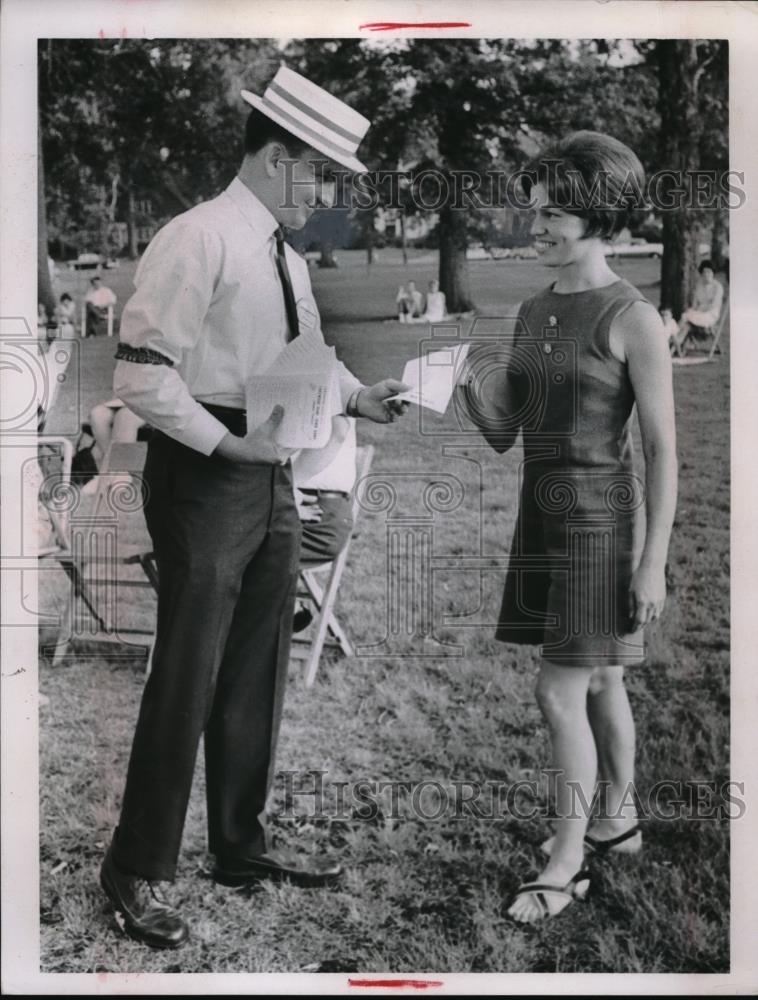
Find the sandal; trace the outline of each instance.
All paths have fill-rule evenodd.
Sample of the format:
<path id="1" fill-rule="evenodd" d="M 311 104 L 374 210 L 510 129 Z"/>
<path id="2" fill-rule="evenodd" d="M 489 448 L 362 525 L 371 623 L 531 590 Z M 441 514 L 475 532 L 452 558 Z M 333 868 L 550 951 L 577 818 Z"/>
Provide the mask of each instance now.
<path id="1" fill-rule="evenodd" d="M 541 912 L 541 919 L 558 916 L 573 900 L 582 900 L 586 895 L 590 885 L 590 872 L 583 868 L 564 886 L 554 885 L 537 882 L 524 883 L 515 892 L 514 899 L 521 895 L 532 895 L 539 904 Z M 547 899 L 551 897 L 558 900 L 551 906 Z"/>
<path id="2" fill-rule="evenodd" d="M 588 834 L 584 837 L 585 849 L 589 852 L 601 856 L 610 853 L 637 854 L 642 848 L 642 831 L 640 825 L 636 825 L 616 837 L 605 840 L 600 840 Z M 550 857 L 555 837 L 550 837 L 540 845 L 541 850 Z M 639 838 L 636 843 L 629 843 L 633 838 L 637 838 L 639 834 Z"/>
<path id="3" fill-rule="evenodd" d="M 642 845 L 642 833 L 640 825 L 636 825 L 618 836 L 605 840 L 599 840 L 587 834 L 584 839 L 587 849 L 598 855 L 603 855 L 610 852 L 634 854 L 640 852 Z M 638 837 L 638 843 L 632 844 L 627 842 Z"/>

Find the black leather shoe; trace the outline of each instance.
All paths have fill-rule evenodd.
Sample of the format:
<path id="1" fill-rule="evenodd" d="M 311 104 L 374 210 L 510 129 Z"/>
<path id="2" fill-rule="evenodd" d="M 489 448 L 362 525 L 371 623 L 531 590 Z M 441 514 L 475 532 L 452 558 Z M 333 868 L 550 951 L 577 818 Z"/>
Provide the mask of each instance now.
<path id="1" fill-rule="evenodd" d="M 188 938 L 189 928 L 177 911 L 163 896 L 158 883 L 124 873 L 117 867 L 109 849 L 100 871 L 101 886 L 117 912 L 122 917 L 125 931 L 134 939 L 155 948 L 177 948 Z"/>
<path id="2" fill-rule="evenodd" d="M 253 886 L 261 881 L 287 882 L 298 886 L 315 888 L 332 884 L 342 876 L 342 867 L 337 863 L 312 860 L 307 868 L 298 866 L 274 855 L 268 853 L 245 859 L 237 859 L 218 857 L 213 870 L 213 877 L 216 882 L 226 886 L 234 887 Z"/>

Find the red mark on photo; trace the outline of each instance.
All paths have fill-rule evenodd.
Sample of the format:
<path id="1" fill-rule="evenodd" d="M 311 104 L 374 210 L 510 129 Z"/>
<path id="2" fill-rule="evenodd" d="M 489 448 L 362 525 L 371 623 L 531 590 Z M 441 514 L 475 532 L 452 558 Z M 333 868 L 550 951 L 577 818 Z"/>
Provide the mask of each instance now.
<path id="1" fill-rule="evenodd" d="M 428 988 L 439 987 L 443 985 L 443 981 L 419 979 L 358 979 L 348 978 L 348 985 L 352 987 L 385 988 L 407 988 L 423 990 Z"/>
<path id="2" fill-rule="evenodd" d="M 369 22 L 359 26 L 359 30 L 367 29 L 373 31 L 382 31 L 414 28 L 431 29 L 446 29 L 472 27 L 470 22 L 456 21 L 449 22 Z"/>

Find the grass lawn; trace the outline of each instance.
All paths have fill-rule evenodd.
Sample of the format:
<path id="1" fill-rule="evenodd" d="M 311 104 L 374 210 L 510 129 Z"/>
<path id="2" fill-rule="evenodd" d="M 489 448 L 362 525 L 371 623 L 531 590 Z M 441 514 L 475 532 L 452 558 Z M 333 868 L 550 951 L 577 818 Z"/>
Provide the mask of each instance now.
<path id="1" fill-rule="evenodd" d="M 293 660 L 269 824 L 277 843 L 302 852 L 329 851 L 340 855 L 348 871 L 339 889 L 314 891 L 266 887 L 251 896 L 216 886 L 208 876 L 202 767 L 197 773 L 174 894 L 192 925 L 192 940 L 176 954 L 154 953 L 119 935 L 97 884 L 97 869 L 115 823 L 143 679 L 141 659 L 122 660 L 103 644 L 78 639 L 72 657 L 56 670 L 42 660 L 39 686 L 49 700 L 40 707 L 41 859 L 41 966 L 46 972 L 355 972 L 723 972 L 729 968 L 729 845 L 727 820 L 686 816 L 647 819 L 643 855 L 596 863 L 590 895 L 554 921 L 529 929 L 512 924 L 504 914 L 509 895 L 540 866 L 539 844 L 549 831 L 539 770 L 549 764 L 547 736 L 533 698 L 538 651 L 496 644 L 492 637 L 516 508 L 517 453 L 499 457 L 477 438 L 460 437 L 451 418 L 424 420 L 416 410 L 394 427 L 360 426 L 360 440 L 377 445 L 373 471 L 397 494 L 394 509 L 362 512 L 342 586 L 337 611 L 356 642 L 371 653 L 349 661 L 325 655 L 315 688 L 304 689 L 301 664 Z M 681 480 L 678 514 L 670 555 L 670 597 L 663 620 L 651 630 L 647 665 L 627 673 L 638 730 L 638 790 L 643 798 L 662 780 L 681 784 L 666 800 L 689 797 L 685 781 L 726 782 L 729 772 L 729 344 L 720 361 L 675 370 Z M 339 269 L 312 272 L 327 339 L 364 382 L 400 373 L 427 330 L 391 321 L 397 285 L 411 276 L 422 289 L 436 269 L 434 254 L 416 254 L 406 275 L 397 254 L 387 250 L 368 275 L 362 254 L 339 253 Z M 334 782 L 407 781 L 426 790 L 416 804 L 431 818 L 437 804 L 434 782 L 450 793 L 456 782 L 529 783 L 515 804 L 535 814 L 524 820 L 502 807 L 496 818 L 449 811 L 433 820 L 379 795 L 375 809 L 350 799 L 338 809 Z M 432 636 L 412 627 L 388 630 L 388 518 L 405 517 L 405 540 L 433 529 Z M 495 317 L 548 282 L 548 272 L 531 262 L 471 262 L 472 291 L 482 314 Z M 65 382 L 47 429 L 75 425 L 94 402 L 109 396 L 115 339 L 82 341 L 82 379 Z M 657 303 L 657 261 L 629 260 L 613 265 Z M 316 816 L 308 794 L 291 797 L 287 772 L 302 793 L 323 775 L 326 807 Z M 64 597 L 62 574 L 50 573 L 41 597 L 52 610 Z M 124 266 L 104 277 L 124 303 L 132 270 Z M 424 489 L 432 479 L 439 484 L 433 521 L 424 521 Z M 152 599 L 142 591 L 124 603 L 149 621 Z M 419 613 L 418 591 L 409 604 Z"/>

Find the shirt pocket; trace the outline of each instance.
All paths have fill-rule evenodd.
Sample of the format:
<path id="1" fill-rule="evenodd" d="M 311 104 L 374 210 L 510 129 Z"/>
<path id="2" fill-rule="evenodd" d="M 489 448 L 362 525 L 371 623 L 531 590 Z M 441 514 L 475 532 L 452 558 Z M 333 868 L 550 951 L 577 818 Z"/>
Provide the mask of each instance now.
<path id="1" fill-rule="evenodd" d="M 320 327 L 320 317 L 315 300 L 312 295 L 307 294 L 298 296 L 296 301 L 296 305 L 299 329 L 300 333 L 316 332 Z"/>

